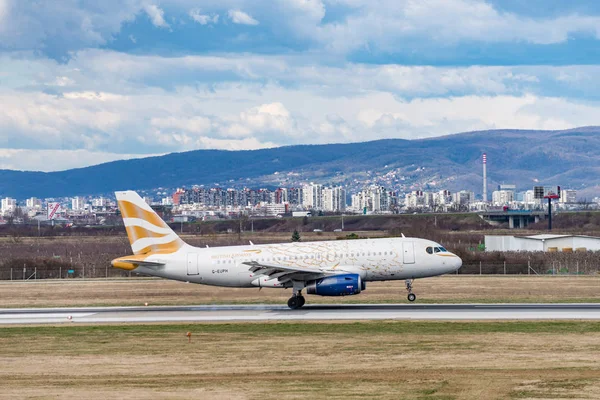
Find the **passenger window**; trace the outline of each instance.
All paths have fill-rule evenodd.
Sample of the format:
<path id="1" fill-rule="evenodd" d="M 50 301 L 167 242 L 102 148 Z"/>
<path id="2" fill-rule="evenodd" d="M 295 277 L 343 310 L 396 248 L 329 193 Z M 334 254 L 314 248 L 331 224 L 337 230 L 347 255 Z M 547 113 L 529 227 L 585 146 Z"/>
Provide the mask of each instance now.
<path id="1" fill-rule="evenodd" d="M 429 254 L 433 254 L 433 248 L 431 247 L 427 247 L 426 250 L 427 253 Z"/>

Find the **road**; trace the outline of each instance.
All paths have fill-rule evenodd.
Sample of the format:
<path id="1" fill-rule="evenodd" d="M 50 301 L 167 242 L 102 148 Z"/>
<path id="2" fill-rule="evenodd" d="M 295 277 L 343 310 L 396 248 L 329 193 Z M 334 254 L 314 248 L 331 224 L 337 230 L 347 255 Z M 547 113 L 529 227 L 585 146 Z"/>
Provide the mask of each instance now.
<path id="1" fill-rule="evenodd" d="M 291 310 L 282 305 L 217 305 L 183 306 L 111 307 L 19 309 L 0 309 L 0 325 L 13 324 L 110 323 L 191 322 L 293 321 L 312 320 L 579 320 L 600 320 L 600 304 L 572 304 L 384 304 L 318 305 L 308 305 L 298 310 Z"/>

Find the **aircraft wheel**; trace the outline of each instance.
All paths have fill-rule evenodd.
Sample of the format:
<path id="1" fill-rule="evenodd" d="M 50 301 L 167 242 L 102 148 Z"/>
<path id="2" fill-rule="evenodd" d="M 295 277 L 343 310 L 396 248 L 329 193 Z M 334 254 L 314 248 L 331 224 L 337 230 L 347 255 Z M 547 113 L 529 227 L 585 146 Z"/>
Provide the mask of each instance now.
<path id="1" fill-rule="evenodd" d="M 414 302 L 416 299 L 416 295 L 412 293 L 409 293 L 407 297 L 410 302 Z"/>
<path id="2" fill-rule="evenodd" d="M 291 309 L 296 309 L 300 307 L 300 301 L 298 297 L 296 296 L 292 296 L 288 301 L 288 307 Z"/>
<path id="3" fill-rule="evenodd" d="M 299 303 L 298 308 L 304 307 L 303 306 L 305 303 L 305 298 L 302 296 L 298 296 Z"/>

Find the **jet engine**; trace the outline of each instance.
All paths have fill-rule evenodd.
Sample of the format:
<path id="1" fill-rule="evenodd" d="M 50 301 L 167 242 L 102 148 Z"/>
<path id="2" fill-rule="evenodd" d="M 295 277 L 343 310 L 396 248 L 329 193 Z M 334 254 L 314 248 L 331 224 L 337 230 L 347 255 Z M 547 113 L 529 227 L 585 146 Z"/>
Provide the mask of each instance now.
<path id="1" fill-rule="evenodd" d="M 358 274 L 343 274 L 339 275 L 335 275 L 322 278 L 313 281 L 309 281 L 306 286 L 306 290 L 307 294 L 314 294 L 324 296 L 342 296 L 359 294 L 363 290 L 365 290 L 366 285 Z"/>

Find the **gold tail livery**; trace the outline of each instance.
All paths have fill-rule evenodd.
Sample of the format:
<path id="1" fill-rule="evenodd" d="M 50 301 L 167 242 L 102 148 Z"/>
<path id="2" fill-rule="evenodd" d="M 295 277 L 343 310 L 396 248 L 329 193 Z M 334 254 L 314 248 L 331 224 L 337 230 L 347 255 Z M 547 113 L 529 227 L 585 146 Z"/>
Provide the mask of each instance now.
<path id="1" fill-rule="evenodd" d="M 303 293 L 325 296 L 337 296 L 356 295 L 366 289 L 366 281 L 405 280 L 409 302 L 417 299 L 412 289 L 413 279 L 429 277 L 455 272 L 462 266 L 462 260 L 439 244 L 426 239 L 402 237 L 392 238 L 283 243 L 279 244 L 233 246 L 198 248 L 186 244 L 155 212 L 136 192 L 132 191 L 115 192 L 133 254 L 112 260 L 113 267 L 147 275 L 201 284 L 227 287 L 292 288 L 292 297 L 287 301 L 290 308 L 295 309 L 303 306 L 305 302 Z"/>

